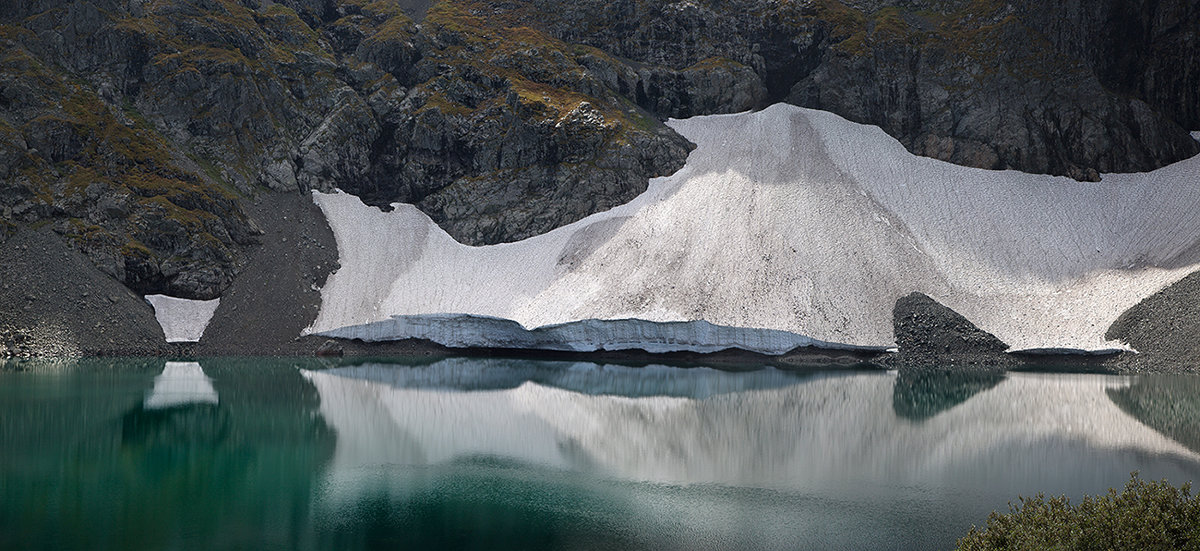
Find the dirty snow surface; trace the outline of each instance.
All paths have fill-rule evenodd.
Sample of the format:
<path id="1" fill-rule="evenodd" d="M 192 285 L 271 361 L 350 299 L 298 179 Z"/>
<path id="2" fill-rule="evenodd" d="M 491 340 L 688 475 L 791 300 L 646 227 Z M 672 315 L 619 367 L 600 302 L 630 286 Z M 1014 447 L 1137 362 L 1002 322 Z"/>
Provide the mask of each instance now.
<path id="1" fill-rule="evenodd" d="M 163 295 L 146 295 L 145 298 L 154 309 L 156 318 L 164 332 L 167 342 L 198 342 L 219 304 L 219 299 L 207 300 L 197 300 L 185 299 Z"/>
<path id="2" fill-rule="evenodd" d="M 658 350 L 708 350 L 714 343 L 774 353 L 801 342 L 869 347 L 893 347 L 892 309 L 896 299 L 915 290 L 928 294 L 1017 349 L 1106 350 L 1124 346 L 1104 339 L 1105 330 L 1124 310 L 1197 268 L 1200 248 L 1200 158 L 1192 158 L 1148 173 L 1103 175 L 1101 183 L 1079 182 L 1061 177 L 967 168 L 911 154 L 879 128 L 852 123 L 833 114 L 779 104 L 755 113 L 697 117 L 668 124 L 697 145 L 684 168 L 672 176 L 652 179 L 648 190 L 632 202 L 521 242 L 481 247 L 458 244 L 415 207 L 403 203 L 387 214 L 343 193 L 314 195 L 336 234 L 341 266 L 323 288 L 320 314 L 307 332 L 373 339 L 404 338 L 427 317 L 441 326 L 430 339 L 451 346 L 502 346 L 511 333 L 510 319 L 526 329 L 589 320 L 645 320 L 637 329 Z M 617 328 L 611 340 L 631 349 L 627 324 L 607 324 Z M 591 331 L 588 347 L 607 348 L 604 331 Z M 660 324 L 697 321 L 742 331 L 712 332 L 704 325 Z M 717 333 L 733 338 L 721 343 L 705 342 Z M 754 336 L 755 330 L 772 330 L 774 337 Z"/>

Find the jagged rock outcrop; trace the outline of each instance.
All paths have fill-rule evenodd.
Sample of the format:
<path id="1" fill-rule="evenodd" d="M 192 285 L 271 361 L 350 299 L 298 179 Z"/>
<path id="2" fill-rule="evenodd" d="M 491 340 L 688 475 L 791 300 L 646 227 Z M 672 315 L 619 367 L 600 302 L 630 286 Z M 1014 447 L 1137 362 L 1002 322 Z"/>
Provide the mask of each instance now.
<path id="1" fill-rule="evenodd" d="M 1121 94 L 1142 99 L 1154 109 L 1188 129 L 1200 129 L 1200 4 L 1187 0 L 1120 0 L 1044 2 L 1025 0 L 1018 4 L 1025 22 L 1042 34 L 1060 50 L 1083 60 L 1095 73 L 1105 87 Z"/>
<path id="2" fill-rule="evenodd" d="M 0 100 L 7 107 L 0 123 L 5 163 L 0 172 L 8 176 L 0 184 L 0 217 L 7 226 L 52 222 L 52 227 L 90 257 L 100 269 L 140 293 L 164 292 L 199 298 L 213 298 L 232 280 L 238 261 L 239 247 L 251 240 L 253 233 L 236 203 L 236 197 L 196 169 L 196 163 L 148 124 L 131 104 L 117 105 L 103 98 L 108 89 L 96 89 L 54 69 L 15 39 L 5 38 L 5 53 L 0 62 Z"/>
<path id="3" fill-rule="evenodd" d="M 823 53 L 823 63 L 793 86 L 786 99 L 792 103 L 837 112 L 855 121 L 879 125 L 916 153 L 968 166 L 1065 175 L 1081 180 L 1097 180 L 1100 172 L 1146 171 L 1193 155 L 1199 151 L 1181 126 L 1153 109 L 1143 100 L 1110 91 L 1080 59 L 1056 48 L 1010 6 L 974 3 L 957 12 L 929 15 L 888 8 L 864 18 L 832 24 L 826 39 L 834 44 Z"/>

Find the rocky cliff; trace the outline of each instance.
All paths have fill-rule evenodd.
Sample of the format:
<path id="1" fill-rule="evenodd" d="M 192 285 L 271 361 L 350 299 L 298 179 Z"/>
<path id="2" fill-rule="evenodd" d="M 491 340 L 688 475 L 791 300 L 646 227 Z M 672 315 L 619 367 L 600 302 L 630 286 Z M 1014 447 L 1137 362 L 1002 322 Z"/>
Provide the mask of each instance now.
<path id="1" fill-rule="evenodd" d="M 1198 151 L 1184 127 L 1200 127 L 1195 108 L 1200 87 L 1199 8 L 1183 0 L 1164 2 L 999 2 L 980 0 L 839 1 L 777 2 L 742 0 L 730 2 L 573 2 L 567 9 L 554 9 L 555 0 L 539 0 L 512 9 L 522 20 L 567 40 L 586 43 L 646 64 L 684 69 L 716 55 L 752 70 L 733 74 L 742 89 L 758 90 L 766 102 L 781 101 L 834 112 L 856 121 L 880 126 L 916 153 L 970 166 L 1056 174 L 1094 181 L 1100 172 L 1143 171 L 1193 155 Z M 685 116 L 714 108 L 706 98 L 695 98 L 684 79 L 675 78 L 673 87 L 649 78 L 634 93 L 639 104 L 661 115 Z"/>
<path id="2" fill-rule="evenodd" d="M 749 110 L 780 101 L 833 111 L 856 121 L 881 126 L 913 152 L 971 166 L 1096 178 L 1100 172 L 1146 171 L 1200 152 L 1186 130 L 1200 128 L 1200 8 L 1186 0 L 1063 2 L 960 0 L 661 1 L 321 0 L 0 0 L 0 237 L 26 226 L 49 226 L 102 270 L 135 291 L 204 299 L 222 295 L 242 268 L 261 230 L 242 204 L 256 193 L 343 189 L 384 208 L 396 201 L 413 203 L 462 243 L 481 245 L 523 239 L 628 201 L 646 188 L 647 179 L 677 171 L 693 146 L 662 123 L 665 118 Z"/>

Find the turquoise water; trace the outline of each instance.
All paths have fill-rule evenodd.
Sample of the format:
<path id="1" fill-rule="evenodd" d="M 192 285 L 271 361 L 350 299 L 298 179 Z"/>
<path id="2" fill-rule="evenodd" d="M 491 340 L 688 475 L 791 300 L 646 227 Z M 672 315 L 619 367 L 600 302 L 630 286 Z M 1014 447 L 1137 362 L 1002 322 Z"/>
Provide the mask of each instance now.
<path id="1" fill-rule="evenodd" d="M 1122 486 L 1134 469 L 1144 478 L 1200 482 L 1200 378 L 1030 374 L 989 377 L 915 379 L 879 372 L 794 373 L 768 369 L 733 374 L 704 368 L 624 367 L 583 363 L 464 359 L 425 362 L 336 363 L 304 359 L 203 359 L 193 362 L 108 360 L 0 364 L 0 549 L 244 549 L 465 548 L 488 549 L 888 549 L 943 548 L 1011 500 L 1040 491 L 1077 496 Z"/>

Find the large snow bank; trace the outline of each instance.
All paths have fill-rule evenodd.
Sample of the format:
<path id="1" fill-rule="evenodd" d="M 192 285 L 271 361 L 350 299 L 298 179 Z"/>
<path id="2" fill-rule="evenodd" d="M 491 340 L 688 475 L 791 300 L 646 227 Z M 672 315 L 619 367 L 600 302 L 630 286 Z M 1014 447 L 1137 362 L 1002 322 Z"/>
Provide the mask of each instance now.
<path id="1" fill-rule="evenodd" d="M 145 298 L 154 309 L 156 318 L 164 332 L 167 342 L 198 342 L 219 305 L 219 299 L 205 300 L 197 300 L 185 299 L 163 295 L 146 295 Z"/>
<path id="2" fill-rule="evenodd" d="M 337 236 L 341 266 L 322 289 L 322 307 L 309 332 L 375 338 L 412 336 L 423 315 L 467 314 L 453 336 L 432 339 L 453 346 L 499 346 L 476 321 L 485 317 L 509 319 L 529 328 L 588 320 L 705 321 L 717 326 L 771 330 L 821 342 L 870 347 L 893 347 L 892 310 L 896 298 L 917 290 L 934 297 L 1015 348 L 1100 350 L 1123 346 L 1104 339 L 1104 331 L 1122 311 L 1195 269 L 1200 256 L 1200 158 L 1189 159 L 1149 173 L 1105 175 L 1097 184 L 1019 172 L 972 169 L 912 155 L 879 128 L 856 124 L 829 113 L 778 104 L 757 113 L 698 117 L 668 123 L 698 146 L 683 169 L 669 177 L 653 179 L 647 192 L 627 204 L 521 242 L 481 247 L 459 245 L 412 205 L 400 204 L 387 214 L 345 194 L 314 194 Z M 698 349 L 711 342 L 672 343 L 665 329 L 649 341 L 660 348 Z M 604 346 L 625 337 L 600 335 L 583 347 Z"/>

